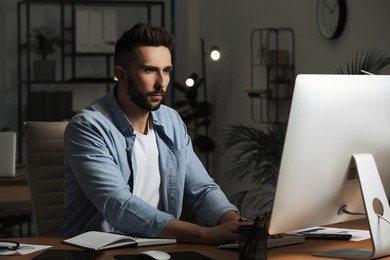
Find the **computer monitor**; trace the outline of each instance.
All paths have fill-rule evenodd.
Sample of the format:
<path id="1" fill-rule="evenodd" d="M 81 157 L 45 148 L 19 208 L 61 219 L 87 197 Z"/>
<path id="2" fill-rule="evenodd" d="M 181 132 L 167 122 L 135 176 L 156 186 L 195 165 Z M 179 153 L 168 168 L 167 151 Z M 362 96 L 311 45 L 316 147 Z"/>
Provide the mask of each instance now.
<path id="1" fill-rule="evenodd" d="M 390 76 L 368 75 L 298 75 L 296 80 L 275 196 L 269 229 L 270 235 L 304 228 L 341 222 L 368 217 L 374 250 L 354 250 L 358 252 L 337 250 L 326 256 L 351 256 L 355 258 L 390 255 L 390 232 L 388 199 L 390 192 Z"/>

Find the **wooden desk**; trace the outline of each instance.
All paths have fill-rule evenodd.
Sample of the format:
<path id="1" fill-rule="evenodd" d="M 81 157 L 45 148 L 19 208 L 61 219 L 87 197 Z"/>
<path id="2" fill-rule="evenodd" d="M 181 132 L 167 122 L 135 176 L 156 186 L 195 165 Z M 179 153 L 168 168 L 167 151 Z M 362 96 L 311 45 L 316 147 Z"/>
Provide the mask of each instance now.
<path id="1" fill-rule="evenodd" d="M 305 260 L 306 259 L 325 259 L 313 256 L 311 255 L 314 253 L 344 247 L 351 247 L 370 248 L 371 246 L 370 240 L 360 241 L 361 242 L 343 241 L 319 240 L 306 240 L 303 244 L 293 245 L 270 249 L 267 251 L 268 259 Z M 106 250 L 98 259 L 101 260 L 110 259 L 114 259 L 114 255 L 119 254 L 134 254 L 146 250 L 154 249 L 168 252 L 187 251 L 195 251 L 215 259 L 221 259 L 225 260 L 238 259 L 238 250 L 229 250 L 219 249 L 215 246 L 188 244 L 175 244 L 173 245 L 166 245 L 136 248 L 132 247 L 117 249 Z M 57 237 L 36 237 L 34 238 L 19 238 L 13 239 L 22 243 L 32 244 L 53 245 L 53 249 L 78 249 L 78 248 L 63 244 L 60 242 L 65 238 Z M 367 225 L 363 222 L 355 223 L 333 225 L 331 226 L 338 227 L 362 229 L 366 229 Z M 42 251 L 24 256 L 13 256 L 12 259 L 15 260 L 30 259 L 44 251 Z M 0 260 L 8 258 L 0 256 Z M 390 257 L 386 257 L 385 259 L 390 259 Z"/>
<path id="2" fill-rule="evenodd" d="M 27 176 L 25 174 L 14 178 L 0 178 L 0 220 L 1 228 L 3 228 L 3 233 L 5 228 L 15 225 L 19 225 L 28 222 L 28 229 L 27 234 L 31 236 L 31 231 L 30 222 L 32 214 L 32 210 L 31 199 L 27 180 Z M 22 236 L 22 228 L 23 227 L 19 226 L 19 236 Z"/>
<path id="3" fill-rule="evenodd" d="M 0 177 L 0 203 L 9 202 L 17 203 L 21 202 L 24 203 L 28 202 L 29 203 L 31 209 L 31 199 L 27 180 L 27 176 L 25 174 L 12 178 Z M 2 209 L 1 206 L 0 209 Z"/>
<path id="4" fill-rule="evenodd" d="M 121 254 L 136 254 L 143 251 L 152 249 L 165 251 L 166 252 L 191 251 L 195 251 L 210 257 L 214 259 L 223 259 L 227 260 L 234 259 L 238 259 L 238 252 L 236 251 L 225 250 L 219 249 L 215 246 L 202 245 L 188 244 L 173 244 L 169 245 L 154 246 L 142 247 L 128 247 L 119 249 L 115 249 L 105 250 L 103 254 L 96 258 L 100 260 L 110 259 L 114 259 L 114 255 Z M 60 242 L 64 239 L 60 237 L 41 237 L 37 238 L 17 238 L 12 240 L 17 241 L 22 243 L 33 244 L 49 245 L 53 245 L 53 249 L 72 249 L 76 250 L 79 248 L 68 245 L 63 244 Z M 40 251 L 35 253 L 22 256 L 12 256 L 12 260 L 23 260 L 30 259 L 44 251 Z M 0 256 L 0 259 L 10 259 L 10 256 Z"/>

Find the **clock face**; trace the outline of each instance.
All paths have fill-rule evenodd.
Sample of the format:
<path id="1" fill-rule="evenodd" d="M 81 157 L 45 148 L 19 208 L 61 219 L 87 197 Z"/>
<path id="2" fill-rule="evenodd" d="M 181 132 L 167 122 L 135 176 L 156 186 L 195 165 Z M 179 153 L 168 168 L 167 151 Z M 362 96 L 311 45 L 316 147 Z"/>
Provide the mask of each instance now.
<path id="1" fill-rule="evenodd" d="M 346 20 L 346 4 L 345 0 L 318 0 L 317 5 L 317 22 L 318 28 L 320 32 L 324 37 L 329 39 L 336 38 L 341 35 L 342 31 L 343 31 Z"/>

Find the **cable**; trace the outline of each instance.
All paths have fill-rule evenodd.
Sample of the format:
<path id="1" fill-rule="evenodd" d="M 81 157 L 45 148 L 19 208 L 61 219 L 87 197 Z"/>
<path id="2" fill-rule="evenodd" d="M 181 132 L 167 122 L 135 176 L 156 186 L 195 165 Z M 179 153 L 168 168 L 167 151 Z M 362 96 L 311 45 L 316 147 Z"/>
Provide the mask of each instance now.
<path id="1" fill-rule="evenodd" d="M 383 216 L 379 214 L 375 214 L 377 215 L 379 219 L 381 219 L 385 221 L 389 224 L 390 224 L 390 220 L 389 220 Z"/>
<path id="2" fill-rule="evenodd" d="M 341 215 L 342 213 L 350 215 L 366 215 L 366 213 L 364 212 L 351 212 L 346 209 L 347 207 L 347 205 L 343 204 L 345 205 L 342 205 L 338 211 L 338 215 Z"/>

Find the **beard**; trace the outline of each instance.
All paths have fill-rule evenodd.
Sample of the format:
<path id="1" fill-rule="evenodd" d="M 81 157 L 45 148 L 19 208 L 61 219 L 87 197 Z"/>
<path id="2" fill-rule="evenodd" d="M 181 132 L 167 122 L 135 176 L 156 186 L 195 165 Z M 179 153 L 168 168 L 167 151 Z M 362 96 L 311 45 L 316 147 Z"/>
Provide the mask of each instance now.
<path id="1" fill-rule="evenodd" d="M 161 106 L 162 102 L 164 99 L 165 93 L 162 87 L 160 87 L 155 91 L 144 94 L 140 91 L 138 89 L 133 81 L 130 77 L 128 78 L 127 93 L 131 101 L 137 105 L 139 107 L 149 112 L 157 110 Z M 159 103 L 155 105 L 150 102 L 148 98 L 150 96 L 156 95 L 157 94 L 163 95 L 163 97 Z"/>

